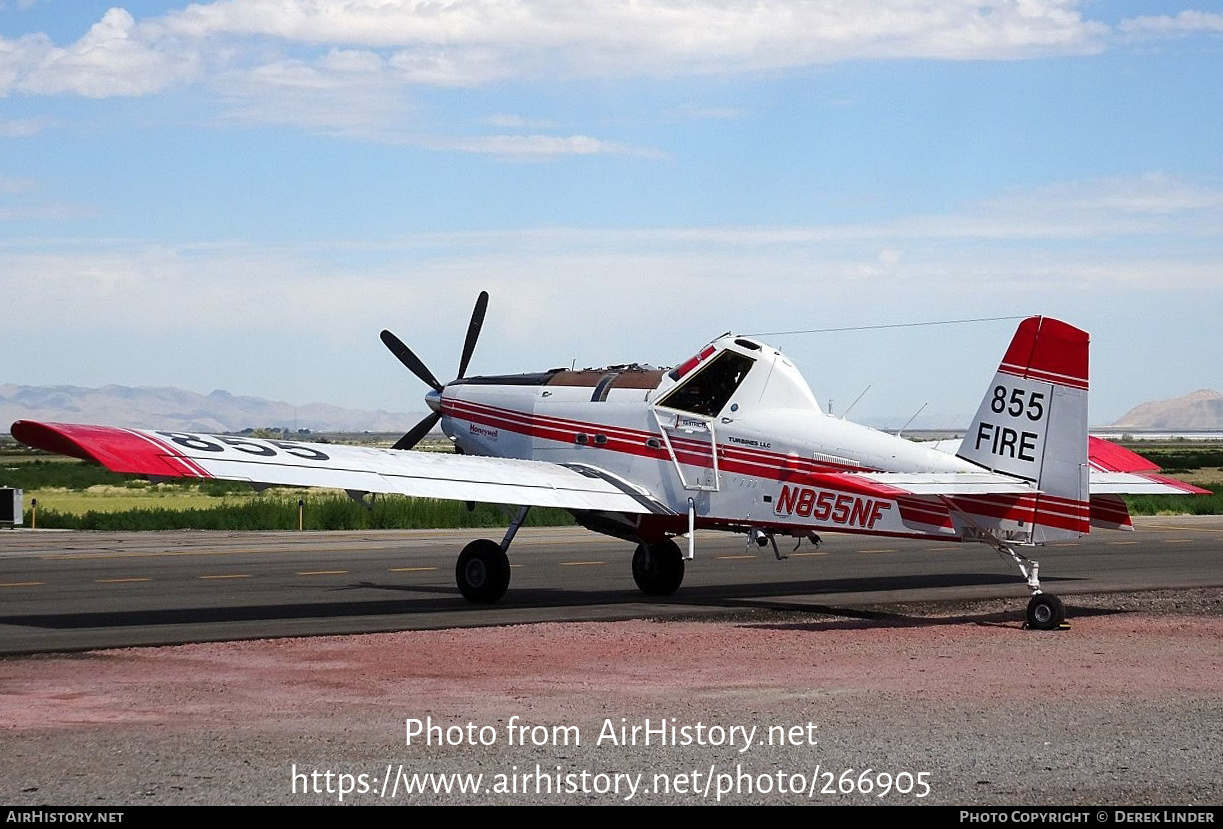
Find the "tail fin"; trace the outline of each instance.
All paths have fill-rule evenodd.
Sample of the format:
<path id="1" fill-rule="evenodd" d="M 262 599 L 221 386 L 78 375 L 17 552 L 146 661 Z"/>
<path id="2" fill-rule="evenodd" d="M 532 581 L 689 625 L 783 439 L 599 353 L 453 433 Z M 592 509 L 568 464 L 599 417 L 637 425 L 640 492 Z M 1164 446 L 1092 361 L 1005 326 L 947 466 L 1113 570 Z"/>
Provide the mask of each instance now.
<path id="1" fill-rule="evenodd" d="M 1032 482 L 1040 493 L 1034 498 L 1026 498 L 1021 520 L 1017 511 L 1009 511 L 1012 521 L 1001 529 L 1026 531 L 1033 543 L 1076 537 L 1089 531 L 1089 479 L 1087 422 L 1089 334 L 1050 317 L 1030 317 L 1020 324 L 957 455 L 992 471 L 1014 476 Z"/>

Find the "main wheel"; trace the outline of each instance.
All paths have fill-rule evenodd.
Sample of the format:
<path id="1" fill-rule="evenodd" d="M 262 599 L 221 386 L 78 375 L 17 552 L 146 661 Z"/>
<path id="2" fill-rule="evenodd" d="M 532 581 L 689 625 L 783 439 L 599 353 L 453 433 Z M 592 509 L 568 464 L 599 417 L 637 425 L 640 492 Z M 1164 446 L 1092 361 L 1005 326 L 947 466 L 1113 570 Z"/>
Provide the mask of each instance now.
<path id="1" fill-rule="evenodd" d="M 633 577 L 640 590 L 647 595 L 669 596 L 678 589 L 684 577 L 684 558 L 678 546 L 671 538 L 647 548 L 645 545 L 639 545 L 634 554 L 632 564 Z"/>
<path id="2" fill-rule="evenodd" d="M 470 542 L 459 556 L 456 566 L 456 580 L 458 588 L 464 597 L 474 603 L 495 603 L 505 594 L 510 580 L 510 568 L 508 558 L 498 543 L 490 540 L 483 539 Z"/>
<path id="3" fill-rule="evenodd" d="M 1045 593 L 1040 593 L 1032 596 L 1027 609 L 1027 626 L 1032 629 L 1043 630 L 1054 630 L 1059 628 L 1065 620 L 1065 612 L 1063 604 L 1057 596 Z"/>

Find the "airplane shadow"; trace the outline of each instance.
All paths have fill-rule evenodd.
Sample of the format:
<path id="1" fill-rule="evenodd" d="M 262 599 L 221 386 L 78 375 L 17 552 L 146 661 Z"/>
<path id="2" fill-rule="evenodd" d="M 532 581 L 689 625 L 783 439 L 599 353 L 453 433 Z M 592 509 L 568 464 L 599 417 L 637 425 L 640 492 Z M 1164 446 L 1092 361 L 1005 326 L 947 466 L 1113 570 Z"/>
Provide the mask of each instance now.
<path id="1" fill-rule="evenodd" d="M 743 610 L 753 608 L 828 614 L 868 621 L 892 618 L 887 614 L 868 614 L 850 607 L 837 608 L 787 598 L 851 593 L 860 594 L 973 586 L 1014 586 L 1016 598 L 1022 598 L 1022 583 L 1010 575 L 972 574 L 920 575 L 690 586 L 669 597 L 646 597 L 635 589 L 511 588 L 503 600 L 492 606 L 474 606 L 461 597 L 456 587 L 424 586 L 369 582 L 360 582 L 334 587 L 329 592 L 373 591 L 415 594 L 411 597 L 205 607 L 111 610 L 0 615 L 0 625 L 59 630 L 204 625 L 244 622 L 344 619 L 369 620 L 379 617 L 438 615 L 438 622 L 428 627 L 466 626 L 510 623 L 504 616 L 522 610 L 602 607 L 623 609 L 623 613 L 603 613 L 600 618 L 638 618 L 651 615 L 675 616 L 687 609 Z M 420 626 L 416 621 L 398 628 L 391 620 L 380 629 L 407 629 Z M 1045 583 L 1074 582 L 1073 578 L 1045 578 Z M 913 624 L 947 623 L 943 620 L 920 619 Z"/>
<path id="2" fill-rule="evenodd" d="M 931 616 L 869 611 L 852 608 L 810 606 L 803 609 L 809 614 L 824 614 L 843 618 L 805 622 L 751 622 L 750 627 L 774 630 L 811 632 L 889 628 L 918 628 L 972 624 L 985 627 L 1000 627 L 1013 628 L 1025 622 L 1025 606 L 1021 604 L 1015 609 L 975 613 L 970 611 L 943 616 Z M 1078 608 L 1067 605 L 1067 620 L 1122 614 L 1128 611 L 1118 609 Z"/>

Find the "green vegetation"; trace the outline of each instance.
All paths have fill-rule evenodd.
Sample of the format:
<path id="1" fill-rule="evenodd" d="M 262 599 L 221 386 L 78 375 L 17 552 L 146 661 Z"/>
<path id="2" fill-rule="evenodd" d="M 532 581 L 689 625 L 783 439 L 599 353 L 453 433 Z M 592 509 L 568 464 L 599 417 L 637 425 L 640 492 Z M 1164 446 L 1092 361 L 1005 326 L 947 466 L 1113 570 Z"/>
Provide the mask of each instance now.
<path id="1" fill-rule="evenodd" d="M 6 460 L 0 461 L 0 486 L 32 490 L 51 489 L 82 490 L 95 486 L 103 486 L 132 489 L 143 489 L 150 486 L 149 481 L 133 476 L 118 474 L 96 465 L 74 460 L 63 461 L 47 459 L 35 459 L 23 463 Z M 182 479 L 177 481 L 168 481 L 160 486 L 182 490 L 197 486 L 200 482 L 194 479 Z M 221 482 L 232 491 L 252 491 L 250 485 L 239 482 Z"/>
<path id="2" fill-rule="evenodd" d="M 1181 514 L 1210 515 L 1223 514 L 1223 486 L 1215 485 L 1207 488 L 1211 490 L 1212 495 L 1146 495 L 1124 496 L 1132 515 L 1177 515 Z"/>
<path id="3" fill-rule="evenodd" d="M 1209 445 L 1185 448 L 1178 446 L 1152 446 L 1139 444 L 1126 447 L 1161 467 L 1164 473 L 1172 475 L 1208 468 L 1223 467 L 1223 447 Z"/>
<path id="4" fill-rule="evenodd" d="M 91 510 L 82 514 L 69 514 L 39 507 L 38 527 L 92 530 L 161 530 L 184 529 L 222 530 L 296 530 L 298 525 L 298 500 L 277 494 L 256 496 L 239 503 L 225 503 L 205 508 L 143 508 L 109 512 Z M 470 512 L 464 503 L 397 496 L 378 496 L 368 508 L 347 496 L 318 490 L 302 491 L 304 530 L 415 529 L 478 527 L 503 527 L 510 523 L 506 513 L 491 505 L 479 504 Z M 571 525 L 574 520 L 565 510 L 533 508 L 528 515 L 527 526 L 548 526 Z M 30 524 L 30 511 L 26 510 L 26 524 Z"/>

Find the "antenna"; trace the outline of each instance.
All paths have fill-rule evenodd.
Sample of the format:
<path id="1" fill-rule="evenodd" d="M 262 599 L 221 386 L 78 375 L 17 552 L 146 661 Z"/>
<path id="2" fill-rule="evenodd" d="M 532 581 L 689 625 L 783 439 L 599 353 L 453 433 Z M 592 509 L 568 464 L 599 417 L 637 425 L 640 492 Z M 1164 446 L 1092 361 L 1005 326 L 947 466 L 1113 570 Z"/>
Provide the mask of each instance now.
<path id="1" fill-rule="evenodd" d="M 848 414 L 865 394 L 872 388 L 872 384 L 868 384 L 868 386 L 859 394 L 845 411 L 840 415 L 841 419 L 845 419 Z"/>
<path id="2" fill-rule="evenodd" d="M 910 417 L 908 421 L 896 432 L 896 436 L 900 437 L 905 428 L 907 428 L 916 418 L 929 404 L 926 401 L 917 411 L 914 415 Z"/>
<path id="3" fill-rule="evenodd" d="M 1005 316 L 1003 317 L 992 317 L 914 322 L 852 326 L 834 328 L 812 329 L 788 331 L 762 332 L 744 335 L 754 337 L 767 337 L 806 334 L 825 333 L 916 327 L 975 323 L 1024 319 L 1022 316 Z"/>

